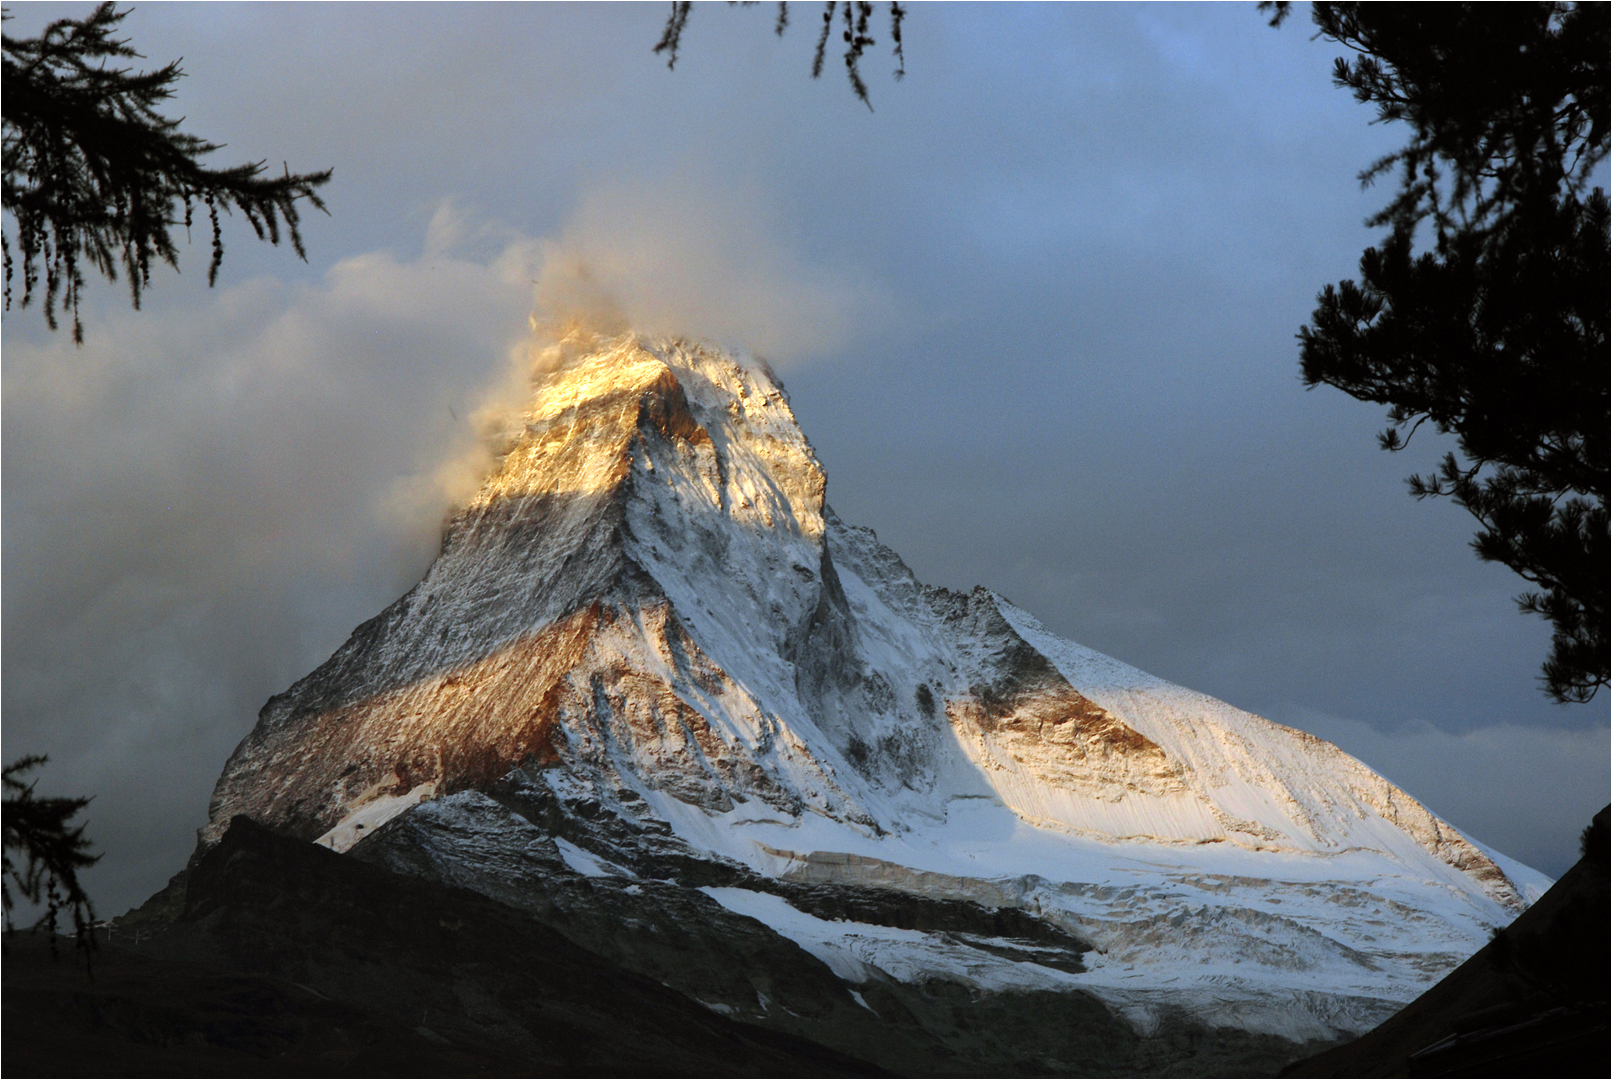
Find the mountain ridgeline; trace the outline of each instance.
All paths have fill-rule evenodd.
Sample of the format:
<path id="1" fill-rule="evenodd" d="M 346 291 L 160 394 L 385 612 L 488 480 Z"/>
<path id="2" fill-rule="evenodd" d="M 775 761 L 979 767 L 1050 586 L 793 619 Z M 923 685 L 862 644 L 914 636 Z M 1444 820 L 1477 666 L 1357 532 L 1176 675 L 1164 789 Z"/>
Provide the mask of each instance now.
<path id="1" fill-rule="evenodd" d="M 925 587 L 871 531 L 842 523 L 825 502 L 825 474 L 765 363 L 689 343 L 625 337 L 568 340 L 534 378 L 531 402 L 500 437 L 498 466 L 447 525 L 440 554 L 420 584 L 362 627 L 322 666 L 268 703 L 218 780 L 201 849 L 212 850 L 237 816 L 401 875 L 468 890 L 521 912 L 610 963 L 668 986 L 713 1012 L 900 1071 L 1255 1072 L 1372 1027 L 1461 961 L 1543 890 L 1540 875 L 1485 851 L 1340 749 L 1057 638 L 1000 595 Z"/>

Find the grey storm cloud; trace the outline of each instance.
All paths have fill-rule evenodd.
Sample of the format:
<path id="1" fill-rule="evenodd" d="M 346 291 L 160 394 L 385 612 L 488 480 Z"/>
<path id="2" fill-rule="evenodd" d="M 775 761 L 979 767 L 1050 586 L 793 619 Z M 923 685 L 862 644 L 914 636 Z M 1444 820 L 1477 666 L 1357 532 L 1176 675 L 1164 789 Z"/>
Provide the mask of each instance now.
<path id="1" fill-rule="evenodd" d="M 1607 708 L 1552 706 L 1534 683 L 1549 631 L 1514 611 L 1515 577 L 1470 557 L 1462 512 L 1407 499 L 1401 478 L 1437 458 L 1434 442 L 1395 458 L 1374 449 L 1374 409 L 1298 383 L 1294 337 L 1322 283 L 1351 275 L 1383 191 L 1359 189 L 1356 173 L 1401 139 L 1330 85 L 1330 50 L 1298 25 L 1269 31 L 1252 6 L 924 6 L 906 21 L 907 78 L 897 84 L 871 63 L 872 114 L 833 76 L 810 80 L 808 35 L 773 36 L 765 13 L 699 5 L 674 73 L 649 53 L 665 11 L 649 5 L 140 5 L 124 26 L 152 64 L 183 56 L 187 76 L 172 110 L 235 159 L 335 169 L 326 216 L 307 219 L 308 265 L 232 226 L 219 289 L 198 282 L 204 251 L 185 251 L 180 276 L 160 271 L 137 314 L 115 284 L 95 290 L 82 350 L 14 308 L 4 322 L 4 730 L 6 754 L 50 753 L 42 790 L 95 793 L 90 833 L 108 855 L 90 881 L 108 913 L 141 900 L 183 864 L 219 768 L 266 698 L 305 673 L 418 577 L 434 552 L 442 514 L 478 475 L 478 420 L 519 390 L 546 321 L 584 314 L 756 348 L 773 360 L 829 473 L 829 499 L 845 519 L 874 527 L 928 582 L 997 588 L 1059 633 L 1183 684 L 1335 740 L 1483 841 L 1555 875 L 1575 858 L 1576 832 L 1607 799 Z M 23 33 L 88 4 L 19 6 L 7 33 Z"/>

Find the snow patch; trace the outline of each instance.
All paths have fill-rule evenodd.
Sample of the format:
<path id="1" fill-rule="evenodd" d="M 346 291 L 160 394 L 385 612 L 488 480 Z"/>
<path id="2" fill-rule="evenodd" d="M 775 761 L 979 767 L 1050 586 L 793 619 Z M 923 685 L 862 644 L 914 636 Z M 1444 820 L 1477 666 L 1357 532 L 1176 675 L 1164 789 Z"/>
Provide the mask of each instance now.
<path id="1" fill-rule="evenodd" d="M 436 794 L 439 786 L 437 780 L 417 785 L 402 794 L 380 795 L 358 805 L 339 822 L 314 841 L 343 854 L 360 840 L 403 812 Z"/>
<path id="2" fill-rule="evenodd" d="M 620 877 L 637 878 L 633 872 L 612 862 L 597 856 L 560 837 L 556 837 L 555 842 L 565 863 L 575 872 L 590 877 Z"/>
<path id="3" fill-rule="evenodd" d="M 986 991 L 1064 989 L 1079 985 L 1080 976 L 1025 961 L 1011 960 L 971 946 L 948 934 L 821 919 L 798 910 L 778 896 L 743 889 L 707 886 L 701 890 L 731 911 L 759 920 L 821 960 L 844 981 L 859 985 L 883 975 L 909 984 L 941 979 Z"/>

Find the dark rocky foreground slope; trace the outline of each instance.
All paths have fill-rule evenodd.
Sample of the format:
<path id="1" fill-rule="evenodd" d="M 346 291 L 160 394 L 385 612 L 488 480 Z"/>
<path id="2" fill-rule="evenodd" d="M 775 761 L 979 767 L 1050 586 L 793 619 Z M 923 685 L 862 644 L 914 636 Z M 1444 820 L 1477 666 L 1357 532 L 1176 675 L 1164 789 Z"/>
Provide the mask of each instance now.
<path id="1" fill-rule="evenodd" d="M 1609 888 L 1608 809 L 1602 809 L 1585 835 L 1585 855 L 1539 901 L 1474 955 L 1427 992 L 1368 1034 L 1287 1068 L 1281 1075 L 1299 1077 L 1489 1076 L 1603 1076 L 1612 1071 L 1608 1040 L 1609 972 L 1609 927 L 1612 923 L 1612 892 Z"/>
<path id="2" fill-rule="evenodd" d="M 5 1075 L 508 1075 L 541 1071 L 579 1075 L 1254 1075 L 1271 1072 L 1304 1049 L 1283 1040 L 1182 1023 L 1144 1040 L 1090 996 L 1049 993 L 968 994 L 954 984 L 864 986 L 860 1002 L 826 966 L 759 922 L 693 902 L 700 892 L 644 881 L 634 885 L 555 870 L 550 881 L 535 884 L 522 910 L 479 894 L 385 869 L 239 820 L 167 890 L 120 922 L 95 955 L 92 979 L 68 952 L 54 963 L 41 941 L 22 934 L 10 945 L 4 970 Z M 959 925 L 973 915 L 964 908 L 894 907 L 856 910 L 858 918 Z M 876 903 L 854 891 L 818 890 L 841 906 Z"/>
<path id="3" fill-rule="evenodd" d="M 222 841 L 190 867 L 186 882 L 116 930 L 94 955 L 91 977 L 70 953 L 53 963 L 43 942 L 23 935 L 9 945 L 5 969 L 3 1070 L 7 1076 L 138 1075 L 509 1075 L 542 1071 L 572 1075 L 870 1075 L 877 1069 L 811 1042 L 726 1019 L 675 992 L 578 947 L 520 912 L 473 894 L 399 876 L 273 833 L 240 818 Z"/>

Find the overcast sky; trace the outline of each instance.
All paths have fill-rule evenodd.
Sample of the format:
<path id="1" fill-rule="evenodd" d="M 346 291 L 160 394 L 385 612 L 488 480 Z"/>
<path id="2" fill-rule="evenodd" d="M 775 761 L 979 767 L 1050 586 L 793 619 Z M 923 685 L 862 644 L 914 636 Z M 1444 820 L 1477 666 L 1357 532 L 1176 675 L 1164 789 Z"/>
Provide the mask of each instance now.
<path id="1" fill-rule="evenodd" d="M 306 217 L 307 264 L 229 222 L 219 287 L 205 288 L 206 237 L 154 278 L 141 313 L 116 285 L 92 289 L 82 349 L 16 309 L 4 318 L 4 753 L 50 753 L 41 791 L 96 794 L 89 833 L 108 854 L 88 880 L 105 915 L 138 903 L 184 864 L 221 766 L 260 708 L 421 576 L 446 507 L 473 477 L 473 414 L 503 387 L 529 321 L 586 295 L 606 296 L 646 330 L 693 334 L 762 351 L 780 372 L 829 476 L 829 501 L 846 520 L 874 527 L 928 583 L 997 589 L 1067 637 L 1187 686 L 1338 742 L 1479 840 L 1557 876 L 1576 858 L 1577 832 L 1608 799 L 1608 704 L 1554 706 L 1536 685 L 1549 627 L 1514 608 L 1521 580 L 1470 555 L 1471 521 L 1456 506 L 1411 501 L 1402 480 L 1443 452 L 1425 431 L 1397 457 L 1376 449 L 1379 409 L 1299 384 L 1295 335 L 1322 284 L 1352 275 L 1385 191 L 1359 189 L 1358 171 L 1405 139 L 1329 83 L 1334 46 L 1313 40 L 1302 12 L 1278 32 L 1247 5 L 912 6 L 905 28 L 907 78 L 893 81 L 883 14 L 865 68 L 875 112 L 854 100 L 833 54 L 820 81 L 808 77 L 816 9 L 796 4 L 789 34 L 772 36 L 772 9 L 696 5 L 675 73 L 652 53 L 666 5 L 138 5 L 124 26 L 152 66 L 183 56 L 186 77 L 172 110 L 192 132 L 228 145 L 215 159 L 335 169 L 324 214 Z M 15 4 L 12 36 L 91 6 Z"/>

